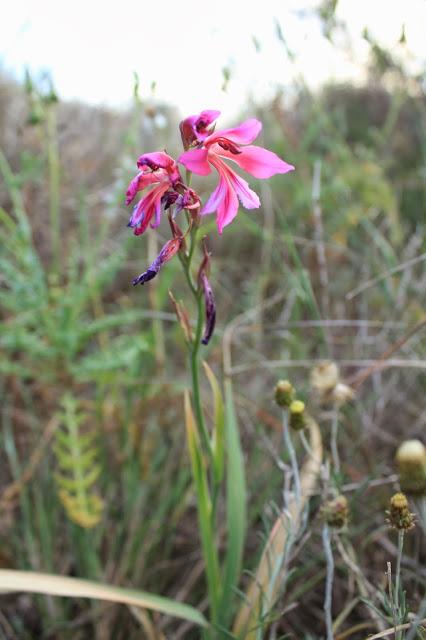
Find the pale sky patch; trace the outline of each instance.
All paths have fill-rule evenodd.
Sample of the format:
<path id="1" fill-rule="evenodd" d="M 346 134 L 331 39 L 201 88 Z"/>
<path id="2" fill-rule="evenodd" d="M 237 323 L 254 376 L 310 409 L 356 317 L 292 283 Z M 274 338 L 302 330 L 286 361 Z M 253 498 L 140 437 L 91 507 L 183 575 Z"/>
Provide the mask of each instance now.
<path id="1" fill-rule="evenodd" d="M 298 76 L 315 86 L 329 79 L 341 80 L 360 76 L 369 48 L 361 36 L 365 26 L 383 46 L 396 47 L 404 23 L 412 57 L 411 64 L 425 63 L 423 26 L 426 22 L 426 0 L 408 0 L 404 3 L 393 3 L 386 0 L 340 0 L 337 15 L 347 22 L 352 49 L 350 54 L 335 49 L 322 35 L 320 22 L 312 16 L 303 18 L 301 12 L 316 5 L 315 0 L 263 0 L 259 2 L 244 0 L 218 0 L 214 3 L 201 3 L 195 0 L 153 2 L 126 0 L 110 3 L 98 0 L 72 0 L 15 0 L 9 3 L 0 23 L 0 61 L 5 69 L 22 78 L 26 65 L 31 71 L 50 70 L 59 95 L 64 99 L 74 99 L 111 106 L 122 106 L 129 103 L 132 93 L 134 70 L 140 75 L 142 95 L 150 95 L 151 83 L 156 82 L 156 97 L 176 105 L 182 113 L 194 113 L 206 108 L 218 108 L 231 114 L 241 108 L 249 94 L 258 100 L 273 95 L 278 87 L 288 87 Z M 290 63 L 276 35 L 274 19 L 278 20 L 289 47 L 296 54 L 296 63 Z M 222 90 L 224 66 L 232 71 L 226 94 Z M 261 46 L 258 53 L 253 44 L 253 34 Z"/>

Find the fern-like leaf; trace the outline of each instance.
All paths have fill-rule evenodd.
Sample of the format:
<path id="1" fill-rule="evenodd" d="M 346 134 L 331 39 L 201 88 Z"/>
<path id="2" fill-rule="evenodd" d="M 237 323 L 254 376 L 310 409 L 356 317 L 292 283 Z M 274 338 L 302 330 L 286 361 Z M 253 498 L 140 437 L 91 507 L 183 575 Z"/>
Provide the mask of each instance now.
<path id="1" fill-rule="evenodd" d="M 70 520 L 84 528 L 92 528 L 97 525 L 101 518 L 104 506 L 103 501 L 96 491 L 95 484 L 101 473 L 101 467 L 98 461 L 98 451 L 96 445 L 96 434 L 92 431 L 83 431 L 84 426 L 87 422 L 87 415 L 79 410 L 77 401 L 69 394 L 64 397 L 62 404 L 63 408 L 61 415 L 61 426 L 58 430 L 53 448 L 56 457 L 58 469 L 54 476 L 58 487 L 58 496 Z"/>

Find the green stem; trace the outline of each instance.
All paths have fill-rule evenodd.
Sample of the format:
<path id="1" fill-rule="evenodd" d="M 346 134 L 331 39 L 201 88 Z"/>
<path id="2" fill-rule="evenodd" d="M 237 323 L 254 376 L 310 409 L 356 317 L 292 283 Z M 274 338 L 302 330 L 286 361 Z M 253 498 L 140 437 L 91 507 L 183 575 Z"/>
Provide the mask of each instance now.
<path id="1" fill-rule="evenodd" d="M 404 530 L 398 530 L 398 549 L 395 579 L 394 604 L 398 619 L 398 623 L 402 623 L 401 615 L 400 598 L 400 585 L 401 563 L 403 547 L 404 539 Z M 397 640 L 401 638 L 401 634 L 397 632 L 396 639 Z"/>
<path id="2" fill-rule="evenodd" d="M 203 300 L 201 292 L 196 292 L 197 314 L 197 320 L 195 336 L 191 346 L 190 357 L 190 362 L 192 386 L 195 413 L 201 439 L 206 449 L 209 453 L 210 459 L 212 458 L 212 451 L 210 438 L 205 423 L 202 405 L 200 387 L 200 364 L 199 351 L 201 343 L 201 337 L 203 325 Z"/>

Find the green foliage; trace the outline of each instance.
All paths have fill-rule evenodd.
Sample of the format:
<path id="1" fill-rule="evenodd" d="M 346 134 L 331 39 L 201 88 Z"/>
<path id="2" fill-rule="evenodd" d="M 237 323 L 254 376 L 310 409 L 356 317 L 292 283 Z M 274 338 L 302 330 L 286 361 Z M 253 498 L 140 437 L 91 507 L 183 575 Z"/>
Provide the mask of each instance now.
<path id="1" fill-rule="evenodd" d="M 83 412 L 79 411 L 77 401 L 70 395 L 66 395 L 62 402 L 63 409 L 60 415 L 60 428 L 56 431 L 54 451 L 58 467 L 55 477 L 58 488 L 58 495 L 70 519 L 81 527 L 89 529 L 97 525 L 101 519 L 104 506 L 103 500 L 99 496 L 96 489 L 96 484 L 101 473 L 101 468 L 99 460 L 99 451 L 96 445 L 97 433 L 93 430 L 87 430 L 88 416 Z"/>

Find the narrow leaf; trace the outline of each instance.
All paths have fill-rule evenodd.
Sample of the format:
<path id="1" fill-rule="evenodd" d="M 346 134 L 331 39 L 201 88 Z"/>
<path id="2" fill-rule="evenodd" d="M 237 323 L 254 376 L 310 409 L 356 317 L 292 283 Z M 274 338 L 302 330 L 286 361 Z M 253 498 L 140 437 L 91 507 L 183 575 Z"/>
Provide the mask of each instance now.
<path id="1" fill-rule="evenodd" d="M 129 605 L 134 605 L 156 611 L 192 622 L 206 628 L 208 623 L 202 614 L 194 608 L 188 605 L 174 601 L 164 597 L 133 589 L 128 589 L 86 580 L 43 573 L 0 569 L 0 590 L 4 592 L 27 592 L 69 597 L 99 599 Z"/>
<path id="2" fill-rule="evenodd" d="M 246 491 L 244 462 L 234 402 L 231 380 L 227 379 L 225 383 L 226 431 L 227 468 L 227 514 L 228 544 L 225 562 L 225 571 L 223 583 L 223 591 L 220 609 L 224 622 L 228 619 L 231 612 L 230 601 L 238 583 L 241 571 L 242 561 L 246 531 Z"/>
<path id="3" fill-rule="evenodd" d="M 213 372 L 207 363 L 203 361 L 203 365 L 212 390 L 214 401 L 214 420 L 213 441 L 212 445 L 215 476 L 215 480 L 218 486 L 223 479 L 224 471 L 225 434 L 225 415 L 224 402 L 218 381 Z"/>

